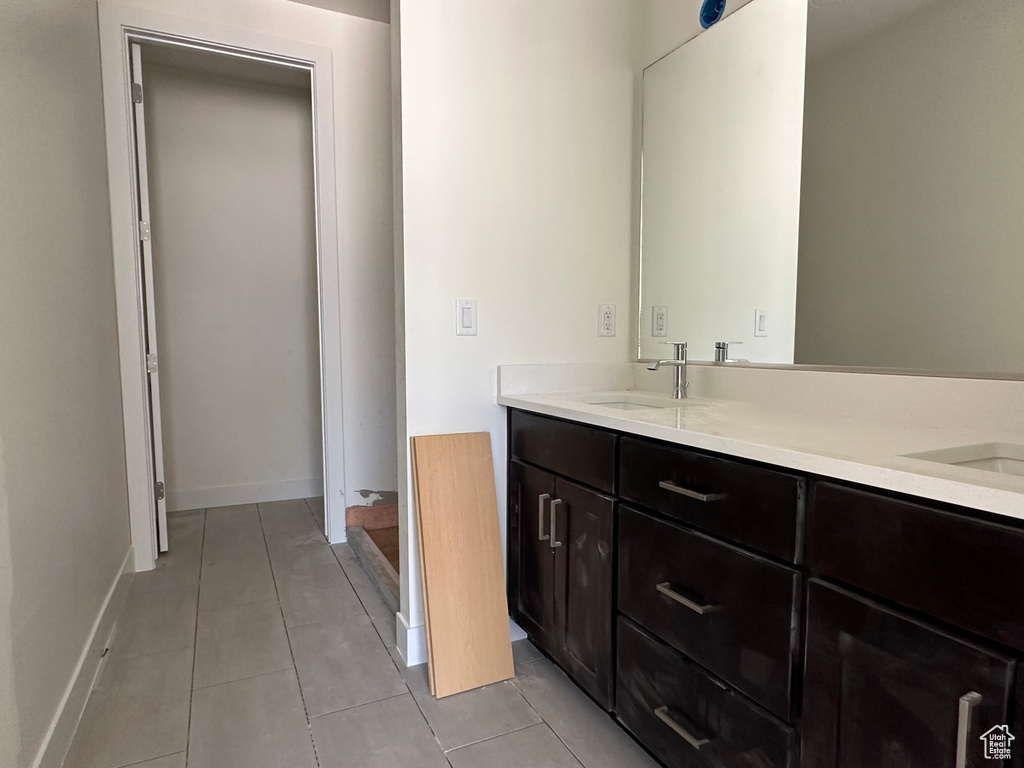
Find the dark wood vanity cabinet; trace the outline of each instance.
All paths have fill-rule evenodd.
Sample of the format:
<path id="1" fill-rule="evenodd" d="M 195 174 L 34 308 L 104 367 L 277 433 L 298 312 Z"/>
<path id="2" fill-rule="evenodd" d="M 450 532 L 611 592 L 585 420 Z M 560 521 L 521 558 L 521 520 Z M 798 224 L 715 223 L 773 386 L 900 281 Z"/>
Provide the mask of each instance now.
<path id="1" fill-rule="evenodd" d="M 1024 746 L 1012 747 L 1009 761 L 985 759 L 982 737 L 989 729 L 1007 727 L 1024 742 L 1024 679 L 1017 669 L 1024 656 L 1024 529 L 963 509 L 862 488 L 515 410 L 510 416 L 509 523 L 509 595 L 514 617 L 533 639 L 668 768 L 978 768 L 997 765 L 1024 766 Z"/>
<path id="2" fill-rule="evenodd" d="M 527 462 L 529 458 L 571 468 L 571 460 L 548 459 L 553 454 L 541 435 L 532 432 L 531 443 L 519 444 L 525 456 L 510 461 L 509 504 L 510 580 L 509 601 L 514 618 L 540 648 L 557 661 L 597 702 L 611 710 L 614 695 L 613 652 L 613 595 L 615 498 Z M 559 430 L 555 443 L 569 433 L 573 442 L 586 441 L 588 430 L 600 445 L 607 446 L 607 433 L 583 428 L 583 432 Z M 584 472 L 590 480 L 603 477 L 599 471 Z M 614 445 L 612 441 L 610 471 L 614 468 Z M 612 486 L 615 477 L 609 476 L 603 485 Z"/>
<path id="3" fill-rule="evenodd" d="M 619 516 L 619 556 L 618 607 L 621 612 L 776 715 L 787 720 L 791 712 L 791 689 L 795 664 L 792 629 L 796 619 L 800 581 L 798 572 L 623 505 Z"/>
<path id="4" fill-rule="evenodd" d="M 1009 711 L 1016 663 L 1012 658 L 906 616 L 837 587 L 812 579 L 808 590 L 807 639 L 802 750 L 804 768 L 858 768 L 865 766 L 901 768 L 969 768 L 1002 763 L 985 759 L 980 737 L 992 728 L 1009 723 Z"/>

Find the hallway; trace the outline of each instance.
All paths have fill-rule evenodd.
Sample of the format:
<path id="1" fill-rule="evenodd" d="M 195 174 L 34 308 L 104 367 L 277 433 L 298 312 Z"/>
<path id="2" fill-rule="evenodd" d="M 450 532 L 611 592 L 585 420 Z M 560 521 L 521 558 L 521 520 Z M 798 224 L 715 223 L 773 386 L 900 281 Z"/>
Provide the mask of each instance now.
<path id="1" fill-rule="evenodd" d="M 67 768 L 286 768 L 396 767 L 547 766 L 573 768 L 653 766 L 653 762 L 623 731 L 609 727 L 608 717 L 527 641 L 513 644 L 517 678 L 438 701 L 428 693 L 426 665 L 407 670 L 395 650 L 395 617 L 361 569 L 347 544 L 328 546 L 318 526 L 322 500 L 300 500 L 173 513 L 169 520 L 171 548 L 153 571 L 136 575 L 97 682 L 65 762 Z"/>

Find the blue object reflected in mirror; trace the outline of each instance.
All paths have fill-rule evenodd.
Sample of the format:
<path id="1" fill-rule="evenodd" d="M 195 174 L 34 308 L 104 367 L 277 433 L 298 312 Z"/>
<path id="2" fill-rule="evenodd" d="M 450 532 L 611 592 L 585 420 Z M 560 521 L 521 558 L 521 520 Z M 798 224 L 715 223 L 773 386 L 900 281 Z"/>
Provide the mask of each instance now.
<path id="1" fill-rule="evenodd" d="M 720 20 L 725 11 L 726 0 L 703 0 L 699 16 L 700 24 L 705 30 Z"/>

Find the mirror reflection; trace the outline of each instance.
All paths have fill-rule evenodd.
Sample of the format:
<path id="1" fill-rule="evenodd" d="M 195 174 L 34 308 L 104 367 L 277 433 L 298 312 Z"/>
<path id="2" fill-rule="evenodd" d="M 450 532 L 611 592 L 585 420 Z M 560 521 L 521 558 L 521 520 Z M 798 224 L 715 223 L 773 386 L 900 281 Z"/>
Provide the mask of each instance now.
<path id="1" fill-rule="evenodd" d="M 713 360 L 716 341 L 741 341 L 728 356 L 753 362 L 876 367 L 984 374 L 1024 374 L 1024 324 L 1018 319 L 1024 275 L 1024 4 L 1019 0 L 754 0 L 645 71 L 640 323 L 640 358 L 665 357 L 660 341 L 689 341 L 692 360 Z"/>

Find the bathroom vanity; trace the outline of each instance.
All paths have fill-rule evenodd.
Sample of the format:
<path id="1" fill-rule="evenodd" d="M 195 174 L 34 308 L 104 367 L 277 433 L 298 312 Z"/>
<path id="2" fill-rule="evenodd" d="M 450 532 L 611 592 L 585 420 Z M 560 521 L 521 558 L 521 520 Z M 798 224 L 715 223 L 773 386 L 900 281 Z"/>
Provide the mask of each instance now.
<path id="1" fill-rule="evenodd" d="M 659 400 L 652 394 L 624 392 L 597 397 L 499 396 L 508 409 L 508 588 L 512 616 L 538 646 L 665 765 L 743 768 L 827 768 L 898 765 L 902 768 L 956 768 L 1003 764 L 984 756 L 1010 734 L 1024 733 L 1024 687 L 1017 669 L 1024 650 L 1024 494 L 978 486 L 985 510 L 964 503 L 964 483 L 915 484 L 909 472 L 904 487 L 928 487 L 931 499 L 900 492 L 900 474 L 840 459 L 731 435 L 714 412 L 738 407 L 729 403 Z M 869 469 L 884 480 L 881 488 L 848 480 Z M 777 456 L 777 461 L 751 460 L 750 455 Z M 929 479 L 942 481 L 939 466 Z"/>

